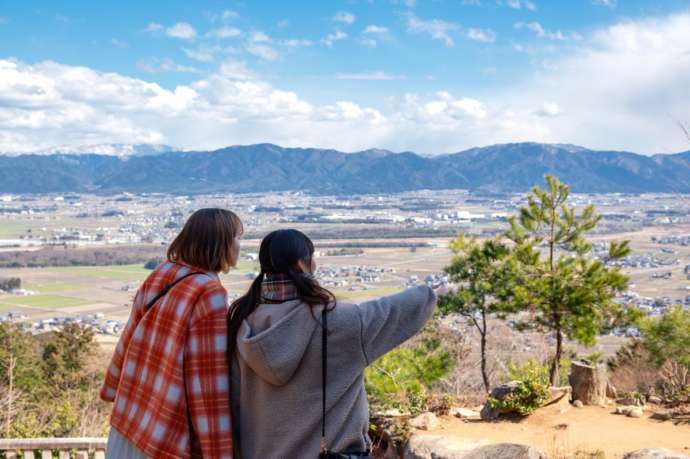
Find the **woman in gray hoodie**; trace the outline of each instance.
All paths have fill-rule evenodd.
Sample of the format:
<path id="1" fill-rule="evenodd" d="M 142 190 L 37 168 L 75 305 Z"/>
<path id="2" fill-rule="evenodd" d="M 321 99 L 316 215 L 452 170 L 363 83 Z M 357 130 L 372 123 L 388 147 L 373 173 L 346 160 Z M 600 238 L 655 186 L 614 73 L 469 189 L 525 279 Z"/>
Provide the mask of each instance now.
<path id="1" fill-rule="evenodd" d="M 378 358 L 402 343 L 420 330 L 431 315 L 436 303 L 436 294 L 427 286 L 410 288 L 398 294 L 359 304 L 336 302 L 333 294 L 319 285 L 312 275 L 315 269 L 313 243 L 298 230 L 286 229 L 269 233 L 262 242 L 259 255 L 261 271 L 248 292 L 232 304 L 228 320 L 231 364 L 231 393 L 236 459 L 263 459 L 317 458 L 321 450 L 322 397 L 322 337 L 321 314 L 324 307 L 327 311 L 327 363 L 325 448 L 338 453 L 362 452 L 372 448 L 368 435 L 369 415 L 363 376 L 364 369 Z"/>

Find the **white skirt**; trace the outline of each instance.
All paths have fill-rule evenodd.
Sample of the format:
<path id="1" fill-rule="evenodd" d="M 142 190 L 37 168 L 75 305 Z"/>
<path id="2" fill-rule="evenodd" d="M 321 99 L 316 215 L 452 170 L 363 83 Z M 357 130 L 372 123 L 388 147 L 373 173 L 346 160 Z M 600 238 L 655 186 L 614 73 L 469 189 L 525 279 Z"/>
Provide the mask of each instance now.
<path id="1" fill-rule="evenodd" d="M 122 435 L 115 429 L 111 427 L 108 439 L 105 459 L 151 459 L 133 445 L 127 438 Z"/>

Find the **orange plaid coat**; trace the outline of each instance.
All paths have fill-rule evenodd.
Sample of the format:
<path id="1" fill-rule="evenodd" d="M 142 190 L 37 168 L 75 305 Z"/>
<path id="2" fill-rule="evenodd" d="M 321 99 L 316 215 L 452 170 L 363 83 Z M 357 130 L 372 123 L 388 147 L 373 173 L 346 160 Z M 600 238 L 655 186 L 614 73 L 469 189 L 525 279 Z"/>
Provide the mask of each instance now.
<path id="1" fill-rule="evenodd" d="M 101 390 L 101 399 L 114 402 L 110 425 L 147 455 L 157 459 L 186 459 L 192 457 L 231 459 L 233 452 L 230 410 L 229 376 L 226 357 L 227 341 L 227 293 L 221 284 L 217 274 L 209 272 L 188 277 L 174 287 L 147 312 L 144 307 L 166 285 L 196 269 L 179 263 L 165 262 L 155 269 L 136 294 L 129 320 L 115 350 Z"/>

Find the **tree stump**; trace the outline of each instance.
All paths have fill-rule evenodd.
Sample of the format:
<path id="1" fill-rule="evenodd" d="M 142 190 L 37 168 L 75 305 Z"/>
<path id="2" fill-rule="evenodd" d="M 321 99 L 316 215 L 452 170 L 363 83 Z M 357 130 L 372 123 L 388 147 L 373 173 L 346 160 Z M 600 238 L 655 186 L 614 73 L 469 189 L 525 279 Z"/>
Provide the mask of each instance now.
<path id="1" fill-rule="evenodd" d="M 579 400 L 585 405 L 601 405 L 606 403 L 607 399 L 607 384 L 608 380 L 605 367 L 598 365 L 591 365 L 581 362 L 573 362 L 571 368 L 569 378 L 569 382 L 572 388 L 572 393 L 573 401 Z"/>

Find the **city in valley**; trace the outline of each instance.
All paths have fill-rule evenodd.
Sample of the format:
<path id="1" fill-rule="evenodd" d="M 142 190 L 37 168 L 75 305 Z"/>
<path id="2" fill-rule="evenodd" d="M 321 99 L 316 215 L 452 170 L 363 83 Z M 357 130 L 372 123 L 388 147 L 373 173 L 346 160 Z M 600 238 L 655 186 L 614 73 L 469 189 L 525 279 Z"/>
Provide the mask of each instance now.
<path id="1" fill-rule="evenodd" d="M 443 270 L 452 257 L 449 243 L 459 232 L 483 238 L 500 234 L 506 227 L 508 216 L 515 215 L 524 203 L 524 193 L 506 194 L 457 191 L 423 191 L 389 195 L 329 196 L 288 193 L 210 195 L 120 194 L 109 196 L 90 194 L 0 195 L 0 321 L 18 321 L 34 333 L 55 329 L 72 320 L 94 328 L 102 342 L 113 343 L 128 317 L 133 296 L 140 283 L 164 256 L 166 247 L 191 212 L 202 207 L 226 207 L 240 214 L 245 226 L 241 260 L 236 269 L 221 277 L 232 299 L 243 293 L 257 273 L 258 242 L 271 229 L 291 227 L 305 231 L 316 243 L 319 280 L 342 300 L 359 301 L 388 294 L 417 283 L 439 285 L 449 282 Z M 621 303 L 635 305 L 650 315 L 658 315 L 671 305 L 690 305 L 690 198 L 683 195 L 657 194 L 575 194 L 571 199 L 578 208 L 592 203 L 603 217 L 592 238 L 596 253 L 603 255 L 607 240 L 630 240 L 633 253 L 619 263 L 630 277 L 629 290 L 618 298 Z M 637 331 L 633 329 L 616 330 L 599 343 L 618 343 Z"/>

